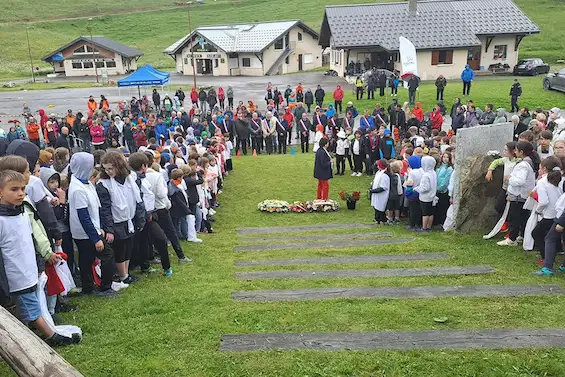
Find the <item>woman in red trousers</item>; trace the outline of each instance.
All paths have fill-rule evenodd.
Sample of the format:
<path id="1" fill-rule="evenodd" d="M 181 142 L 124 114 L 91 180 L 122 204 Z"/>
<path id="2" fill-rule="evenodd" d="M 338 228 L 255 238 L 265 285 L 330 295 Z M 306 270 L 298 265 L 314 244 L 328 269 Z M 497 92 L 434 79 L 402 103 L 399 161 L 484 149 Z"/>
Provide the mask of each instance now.
<path id="1" fill-rule="evenodd" d="M 319 142 L 320 148 L 316 151 L 315 160 L 314 172 L 314 176 L 318 181 L 317 199 L 328 200 L 329 196 L 329 180 L 333 178 L 333 162 L 331 156 L 327 150 L 328 142 L 327 138 L 322 138 Z"/>

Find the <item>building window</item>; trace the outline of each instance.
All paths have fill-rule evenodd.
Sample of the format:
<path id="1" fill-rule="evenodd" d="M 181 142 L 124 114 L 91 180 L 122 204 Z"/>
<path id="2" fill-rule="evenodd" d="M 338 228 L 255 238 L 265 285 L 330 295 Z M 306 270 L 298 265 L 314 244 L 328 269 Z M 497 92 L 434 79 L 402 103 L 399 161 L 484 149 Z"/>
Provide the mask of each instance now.
<path id="1" fill-rule="evenodd" d="M 92 62 L 83 62 L 82 65 L 83 63 L 83 68 L 86 69 L 90 69 L 94 68 L 94 67 Z"/>
<path id="2" fill-rule="evenodd" d="M 289 64 L 289 57 L 288 55 L 285 59 L 285 64 Z"/>
<path id="3" fill-rule="evenodd" d="M 276 41 L 274 46 L 275 50 L 282 50 L 283 48 L 283 38 L 281 38 Z"/>
<path id="4" fill-rule="evenodd" d="M 59 65 L 59 67 L 62 67 L 60 68 L 64 67 L 64 63 L 62 62 L 60 62 Z"/>
<path id="5" fill-rule="evenodd" d="M 78 62 L 77 64 L 77 62 L 73 62 L 72 64 L 72 68 L 75 69 L 83 69 L 82 63 Z"/>
<path id="6" fill-rule="evenodd" d="M 214 68 L 218 68 L 219 64 L 218 59 L 214 59 Z"/>
<path id="7" fill-rule="evenodd" d="M 116 66 L 116 62 L 114 61 L 107 61 L 106 63 L 106 67 L 109 68 L 115 68 Z"/>
<path id="8" fill-rule="evenodd" d="M 432 60 L 431 64 L 433 65 L 446 64 L 452 64 L 453 62 L 453 50 L 440 50 L 438 51 L 432 51 Z"/>
<path id="9" fill-rule="evenodd" d="M 74 50 L 73 54 L 86 54 L 99 53 L 99 50 L 89 45 L 84 45 Z"/>
<path id="10" fill-rule="evenodd" d="M 306 53 L 308 54 L 304 54 L 304 64 L 312 64 L 313 62 L 313 55 L 310 53 Z"/>
<path id="11" fill-rule="evenodd" d="M 303 38 L 302 34 L 303 33 L 298 32 L 298 41 L 302 41 L 302 36 Z"/>
<path id="12" fill-rule="evenodd" d="M 251 62 L 250 58 L 242 58 L 242 66 L 245 67 L 251 67 Z"/>
<path id="13" fill-rule="evenodd" d="M 102 61 L 98 62 L 96 62 L 96 67 L 99 68 L 103 68 L 105 67 L 105 63 Z"/>
<path id="14" fill-rule="evenodd" d="M 495 45 L 494 48 L 494 54 L 493 59 L 506 59 L 507 57 L 507 45 Z"/>

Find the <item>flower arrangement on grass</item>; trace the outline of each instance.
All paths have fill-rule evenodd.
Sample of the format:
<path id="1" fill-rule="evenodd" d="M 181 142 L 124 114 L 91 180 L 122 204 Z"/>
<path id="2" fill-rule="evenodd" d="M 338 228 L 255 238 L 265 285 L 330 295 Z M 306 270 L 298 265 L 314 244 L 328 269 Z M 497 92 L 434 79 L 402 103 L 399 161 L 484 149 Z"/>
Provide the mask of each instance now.
<path id="1" fill-rule="evenodd" d="M 359 200 L 360 198 L 360 191 L 354 191 L 351 193 L 349 193 L 345 191 L 341 191 L 340 193 L 339 191 L 339 195 L 341 199 L 341 200 L 349 202 L 355 202 Z"/>
<path id="2" fill-rule="evenodd" d="M 303 213 L 307 211 L 307 207 L 305 202 L 297 201 L 295 202 L 289 206 L 290 212 L 299 213 Z"/>
<path id="3" fill-rule="evenodd" d="M 284 213 L 289 212 L 289 203 L 285 201 L 279 200 L 264 200 L 258 204 L 258 209 L 263 212 L 272 213 Z"/>
<path id="4" fill-rule="evenodd" d="M 308 211 L 315 212 L 329 212 L 338 211 L 340 206 L 338 202 L 334 200 L 313 200 L 315 201 L 310 201 L 306 203 L 306 207 Z"/>

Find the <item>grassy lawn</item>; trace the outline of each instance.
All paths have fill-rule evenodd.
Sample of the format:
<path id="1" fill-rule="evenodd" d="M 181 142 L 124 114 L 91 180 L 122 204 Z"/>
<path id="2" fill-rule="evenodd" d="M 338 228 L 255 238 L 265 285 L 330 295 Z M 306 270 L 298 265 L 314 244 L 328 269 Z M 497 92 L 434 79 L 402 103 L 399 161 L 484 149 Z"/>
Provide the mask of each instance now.
<path id="1" fill-rule="evenodd" d="M 174 61 L 160 52 L 188 32 L 187 12 L 177 9 L 170 9 L 175 3 L 164 0 L 138 0 L 133 10 L 131 4 L 123 1 L 100 0 L 94 3 L 68 1 L 6 0 L 5 13 L 0 16 L 0 39 L 4 42 L 0 47 L 0 77 L 14 77 L 26 72 L 29 66 L 29 59 L 26 44 L 25 26 L 30 25 L 29 31 L 34 63 L 47 71 L 51 66 L 41 63 L 40 58 L 79 35 L 86 35 L 87 19 L 53 20 L 54 18 L 95 16 L 92 27 L 94 35 L 103 35 L 140 49 L 146 53 L 139 64 L 149 63 L 161 69 L 174 69 Z M 283 7 L 275 0 L 267 0 L 260 2 L 253 0 L 211 0 L 200 6 L 191 8 L 193 28 L 202 25 L 243 22 L 255 22 L 267 20 L 282 20 L 299 18 L 315 29 L 320 30 L 325 5 L 345 4 L 344 0 L 309 1 L 306 8 L 301 0 L 288 0 Z M 543 29 L 541 34 L 525 38 L 521 46 L 521 56 L 528 57 L 536 56 L 553 63 L 564 58 L 565 32 L 556 22 L 548 22 L 547 14 L 551 14 L 551 19 L 562 19 L 565 15 L 565 9 L 560 0 L 516 0 L 516 3 Z M 372 0 L 357 0 L 356 3 L 372 3 Z M 141 10 L 145 13 L 134 13 Z"/>
<path id="2" fill-rule="evenodd" d="M 44 90 L 61 89 L 84 88 L 88 88 L 98 86 L 110 87 L 110 85 L 97 85 L 90 82 L 48 82 L 50 83 L 42 82 L 38 82 L 34 83 L 28 83 L 14 87 L 10 88 L 0 87 L 0 92 L 11 92 L 25 90 Z"/>
<path id="3" fill-rule="evenodd" d="M 462 98 L 462 84 L 459 80 L 449 81 L 444 93 L 444 102 L 449 112 L 456 97 L 461 97 L 463 102 L 472 99 L 476 106 L 480 106 L 484 111 L 484 105 L 488 103 L 493 104 L 495 109 L 501 107 L 509 111 L 511 109 L 509 93 L 514 77 L 505 77 L 489 78 L 479 77 L 473 82 L 470 96 Z M 546 109 L 556 106 L 561 107 L 565 98 L 565 94 L 557 91 L 545 91 L 542 86 L 543 77 L 518 77 L 523 89 L 523 94 L 518 103 L 522 106 L 526 106 L 532 109 L 539 107 Z M 366 108 L 373 109 L 376 102 L 386 107 L 391 103 L 390 89 L 386 91 L 386 97 L 379 97 L 377 90 L 374 100 L 366 100 L 366 93 L 363 100 L 357 101 L 353 90 L 348 90 L 345 95 L 344 104 L 348 101 L 352 101 L 360 112 Z M 423 82 L 418 91 L 417 97 L 426 111 L 430 111 L 436 104 L 436 88 L 433 82 Z M 398 102 L 402 104 L 409 99 L 407 89 L 399 88 Z"/>
<path id="4" fill-rule="evenodd" d="M 403 226 L 381 227 L 376 231 L 392 231 L 395 237 L 417 237 L 412 243 L 369 247 L 319 250 L 292 250 L 234 253 L 233 246 L 240 243 L 234 229 L 245 226 L 281 226 L 355 222 L 370 223 L 373 211 L 366 197 L 362 197 L 355 212 L 342 208 L 338 213 L 318 214 L 265 214 L 257 211 L 257 203 L 264 199 L 309 200 L 315 197 L 316 181 L 312 178 L 313 153 L 307 154 L 234 158 L 235 173 L 227 179 L 213 235 L 203 235 L 204 244 L 184 246 L 195 262 L 185 266 L 174 265 L 175 275 L 170 279 L 154 276 L 145 278 L 131 287 L 118 298 L 109 300 L 76 299 L 82 310 L 65 316 L 68 322 L 80 326 L 85 333 L 82 345 L 59 350 L 63 356 L 87 377 L 279 376 L 292 377 L 315 376 L 427 376 L 444 377 L 469 376 L 565 376 L 564 349 L 550 349 L 449 351 L 373 351 L 355 352 L 285 351 L 222 353 L 218 351 L 221 334 L 295 332 L 352 332 L 398 330 L 562 327 L 563 301 L 555 297 L 494 298 L 448 298 L 392 300 L 347 299 L 265 303 L 232 301 L 231 292 L 236 290 L 341 287 L 562 283 L 562 277 L 542 278 L 534 276 L 536 255 L 514 248 L 502 248 L 481 239 L 480 234 L 467 235 L 435 233 L 423 236 L 406 232 Z M 282 259 L 318 256 L 368 255 L 448 251 L 449 260 L 360 264 L 287 266 L 279 269 L 348 269 L 441 266 L 491 265 L 497 273 L 487 275 L 439 277 L 321 279 L 278 279 L 239 281 L 234 278 L 234 272 L 278 269 L 273 267 L 234 268 L 234 261 L 256 259 Z M 372 178 L 346 176 L 331 180 L 330 196 L 337 200 L 339 190 L 360 190 L 364 196 Z M 433 318 L 440 316 L 450 318 L 445 324 L 434 323 Z M 0 366 L 0 376 L 11 376 L 6 367 Z"/>

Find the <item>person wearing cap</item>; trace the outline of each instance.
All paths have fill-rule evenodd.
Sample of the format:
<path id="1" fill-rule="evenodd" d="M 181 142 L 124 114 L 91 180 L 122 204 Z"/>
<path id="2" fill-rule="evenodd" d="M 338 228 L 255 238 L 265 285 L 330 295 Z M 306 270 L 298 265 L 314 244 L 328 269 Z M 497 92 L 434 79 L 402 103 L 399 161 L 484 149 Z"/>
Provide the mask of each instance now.
<path id="1" fill-rule="evenodd" d="M 547 129 L 553 132 L 555 130 L 556 126 L 556 120 L 557 120 L 561 118 L 561 111 L 559 108 L 555 107 L 550 110 L 549 116 L 547 120 Z M 529 111 L 528 114 L 529 116 Z"/>
<path id="2" fill-rule="evenodd" d="M 349 101 L 345 110 L 345 113 L 351 112 L 353 120 L 354 119 L 359 115 L 359 113 L 355 106 L 354 106 L 352 101 Z"/>
<path id="3" fill-rule="evenodd" d="M 514 81 L 509 94 L 511 97 L 511 112 L 519 112 L 520 109 L 518 105 L 518 100 L 519 98 L 522 94 L 522 87 L 518 80 L 519 79 L 514 79 Z"/>

